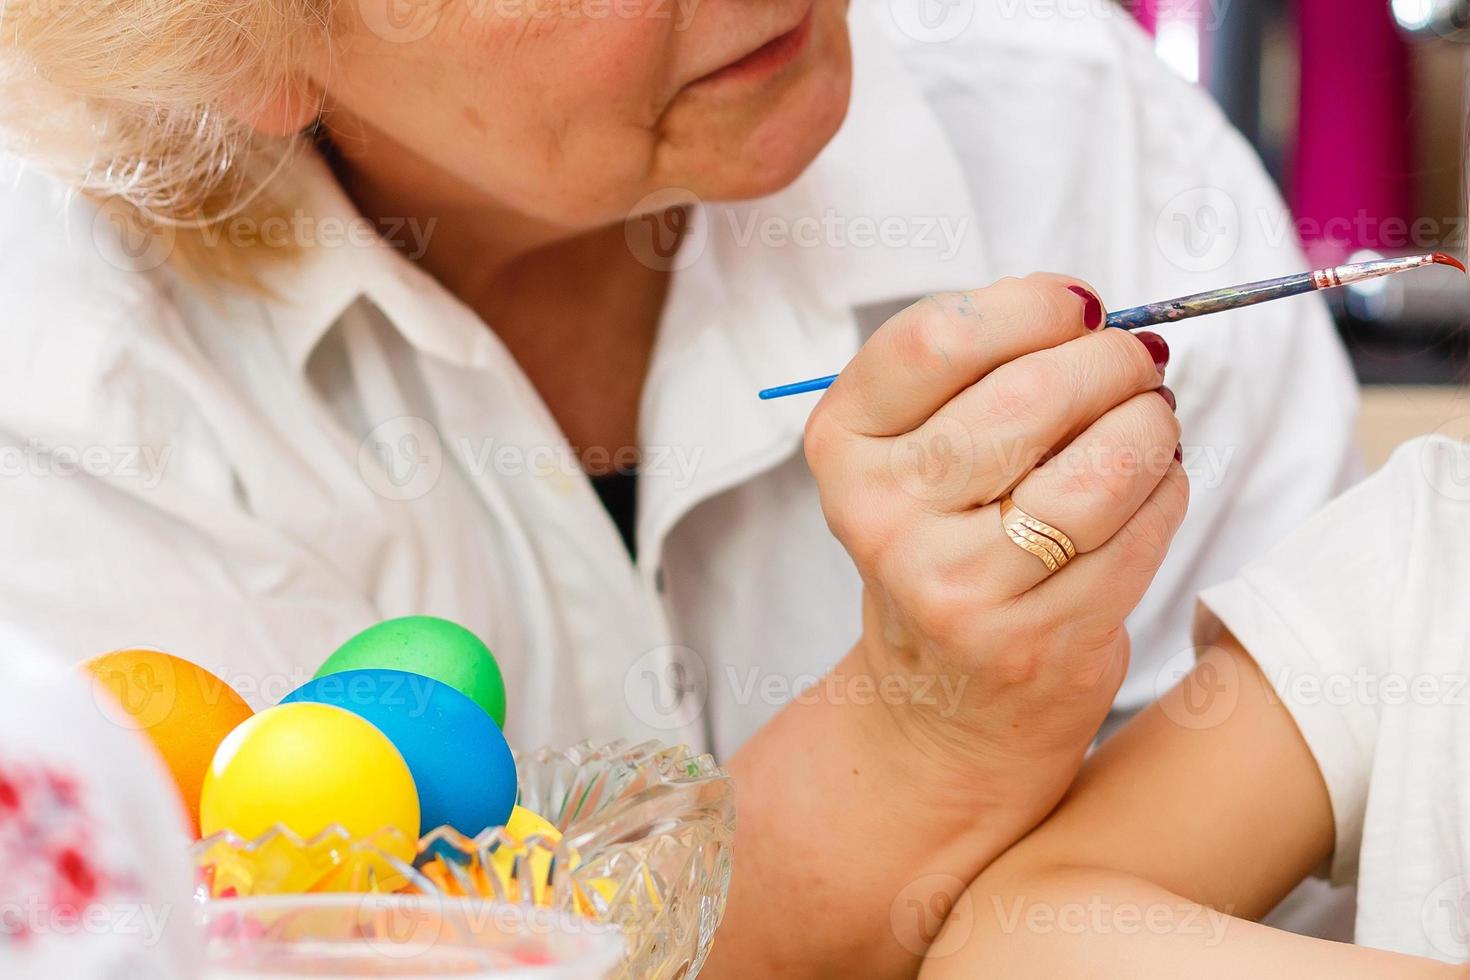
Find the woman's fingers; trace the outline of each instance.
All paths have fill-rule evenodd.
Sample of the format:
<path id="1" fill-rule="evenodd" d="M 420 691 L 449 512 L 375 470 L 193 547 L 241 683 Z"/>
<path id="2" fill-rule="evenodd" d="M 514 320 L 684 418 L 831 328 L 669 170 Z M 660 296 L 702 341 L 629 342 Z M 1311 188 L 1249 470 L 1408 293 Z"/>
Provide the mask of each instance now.
<path id="1" fill-rule="evenodd" d="M 1189 503 L 1189 480 L 1178 462 L 1174 462 L 1142 505 L 1106 543 L 1077 559 L 1032 590 L 1024 599 L 1043 620 L 1051 618 L 1046 610 L 1060 604 L 1075 611 L 1074 626 L 1083 631 L 1115 628 L 1122 617 L 1135 608 L 1152 582 L 1184 517 Z"/>
<path id="2" fill-rule="evenodd" d="M 1021 481 L 1011 499 L 1023 512 L 1067 534 L 1080 556 L 1055 573 L 1056 579 L 1071 576 L 1082 555 L 1098 550 L 1129 524 L 1173 466 L 1180 425 L 1164 397 L 1151 391 L 1140 394 L 1104 415 L 1064 449 Z M 917 555 L 928 552 L 942 586 L 977 589 L 1004 599 L 1020 597 L 1054 575 L 1042 561 L 1010 540 L 1005 531 L 1000 506 L 996 504 L 957 514 L 933 515 L 913 558 L 903 560 L 917 565 Z M 918 589 L 929 588 L 933 581 L 915 583 Z"/>
<path id="3" fill-rule="evenodd" d="M 1035 274 L 1022 279 L 1006 279 L 983 289 L 929 296 L 888 320 L 861 349 L 824 397 L 817 410 L 851 433 L 879 437 L 901 435 L 917 428 L 956 395 L 998 367 L 1026 354 L 1071 341 L 1102 325 L 1101 305 L 1092 291 L 1071 278 L 1048 274 Z"/>
<path id="4" fill-rule="evenodd" d="M 1181 427 L 1169 402 L 1154 390 L 1133 397 L 1101 417 L 1061 451 L 1026 476 L 1011 494 L 1019 508 L 1064 531 L 1083 554 L 1097 550 L 1117 533 L 1146 501 L 1173 463 Z"/>
<path id="5" fill-rule="evenodd" d="M 999 500 L 1057 448 L 1067 446 L 1074 438 L 1118 406 L 1161 385 L 1166 354 L 1160 356 L 1140 338 L 1121 330 L 1107 330 L 1034 353 L 999 367 L 951 400 L 909 438 L 921 445 L 936 445 L 942 439 L 966 445 L 974 459 L 963 481 L 954 481 L 953 494 L 935 505 L 958 511 Z"/>

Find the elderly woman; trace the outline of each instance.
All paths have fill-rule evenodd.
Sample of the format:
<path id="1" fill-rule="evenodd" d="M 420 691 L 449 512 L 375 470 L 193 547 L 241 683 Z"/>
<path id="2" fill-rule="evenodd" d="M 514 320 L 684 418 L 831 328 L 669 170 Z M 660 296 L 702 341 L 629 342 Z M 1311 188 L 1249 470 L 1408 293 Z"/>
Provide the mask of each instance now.
<path id="1" fill-rule="evenodd" d="M 665 2 L 123 0 L 0 6 L 3 126 L 22 165 L 2 193 L 0 425 L 7 474 L 0 516 L 0 620 L 73 659 L 130 643 L 151 643 L 204 663 L 260 706 L 282 696 L 343 638 L 378 618 L 420 611 L 455 618 L 491 641 L 510 681 L 508 733 L 518 745 L 631 735 L 690 741 L 717 753 L 740 780 L 736 876 L 711 974 L 911 975 L 933 932 L 908 926 L 915 896 L 954 892 L 1054 806 L 1107 713 L 1151 699 L 1160 663 L 1186 643 L 1186 595 L 1228 573 L 1328 497 L 1348 466 L 1352 385 L 1322 309 L 1306 301 L 1183 327 L 1170 341 L 1101 330 L 1103 299 L 1140 301 L 1302 267 L 1267 180 L 1206 98 L 1164 72 L 1124 14 L 1048 15 L 1005 3 L 847 10 L 839 0 Z M 757 402 L 760 387 L 852 362 L 822 402 Z M 1179 397 L 1196 505 L 1161 573 L 1188 496 L 1167 363 Z"/>

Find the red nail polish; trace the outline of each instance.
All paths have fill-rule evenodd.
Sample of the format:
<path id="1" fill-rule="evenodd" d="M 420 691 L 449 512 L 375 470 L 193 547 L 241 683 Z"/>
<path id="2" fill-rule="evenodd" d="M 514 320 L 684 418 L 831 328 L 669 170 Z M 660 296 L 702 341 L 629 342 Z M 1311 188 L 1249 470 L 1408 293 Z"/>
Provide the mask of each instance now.
<path id="1" fill-rule="evenodd" d="M 1166 386 L 1160 386 L 1156 391 L 1168 404 L 1171 410 L 1177 411 L 1177 400 L 1174 394 L 1170 388 Z"/>
<path id="2" fill-rule="evenodd" d="M 1089 330 L 1096 330 L 1103 325 L 1103 310 L 1101 302 L 1094 294 L 1081 286 L 1071 285 L 1067 289 L 1084 300 L 1084 323 Z"/>
<path id="3" fill-rule="evenodd" d="M 1159 335 L 1150 331 L 1141 331 L 1134 334 L 1147 349 L 1156 367 L 1162 372 L 1169 362 L 1170 352 L 1167 342 Z"/>
<path id="4" fill-rule="evenodd" d="M 1174 452 L 1174 460 L 1182 464 L 1183 460 L 1182 446 L 1176 446 L 1176 450 Z"/>

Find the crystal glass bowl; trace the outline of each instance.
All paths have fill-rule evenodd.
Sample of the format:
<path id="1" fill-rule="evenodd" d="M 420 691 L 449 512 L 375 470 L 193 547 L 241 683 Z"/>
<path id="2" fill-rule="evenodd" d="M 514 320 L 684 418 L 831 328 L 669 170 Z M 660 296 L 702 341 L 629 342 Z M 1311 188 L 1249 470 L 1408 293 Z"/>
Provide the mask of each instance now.
<path id="1" fill-rule="evenodd" d="M 562 836 L 555 841 L 533 836 L 523 842 L 494 827 L 471 839 L 443 826 L 410 843 L 389 830 L 357 840 L 335 825 L 305 841 L 281 826 L 251 841 L 224 832 L 196 843 L 194 852 L 201 899 L 216 902 L 237 897 L 329 892 L 396 893 L 449 899 L 477 898 L 530 908 L 545 908 L 620 927 L 627 946 L 617 977 L 658 979 L 694 976 L 705 960 L 727 900 L 735 816 L 732 781 L 708 755 L 696 755 L 685 746 L 615 742 L 598 747 L 586 742 L 565 750 L 544 749 L 517 756 L 521 804 L 554 824 Z"/>
<path id="2" fill-rule="evenodd" d="M 601 980 L 619 970 L 625 946 L 618 928 L 548 909 L 466 898 L 446 899 L 438 896 L 336 893 L 218 900 L 204 904 L 201 915 L 206 939 L 206 980 L 284 980 L 326 977 L 393 977 L 402 980 L 449 977 L 465 980 Z"/>

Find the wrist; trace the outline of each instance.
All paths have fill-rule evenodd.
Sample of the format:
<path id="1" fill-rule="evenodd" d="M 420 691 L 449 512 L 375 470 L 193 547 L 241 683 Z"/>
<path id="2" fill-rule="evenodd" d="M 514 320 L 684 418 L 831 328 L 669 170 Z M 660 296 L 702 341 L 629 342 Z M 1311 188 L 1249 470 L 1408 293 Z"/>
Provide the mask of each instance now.
<path id="1" fill-rule="evenodd" d="M 940 824 L 946 820 L 968 833 L 995 834 L 1006 846 L 1033 826 L 1054 806 L 1079 769 L 1090 738 L 1057 741 L 1037 737 L 1019 724 L 987 715 L 969 674 L 938 675 L 897 663 L 887 648 L 860 641 L 832 672 L 844 689 L 880 692 L 867 703 L 852 697 L 850 719 L 863 756 L 916 805 L 922 805 Z"/>

